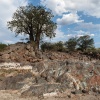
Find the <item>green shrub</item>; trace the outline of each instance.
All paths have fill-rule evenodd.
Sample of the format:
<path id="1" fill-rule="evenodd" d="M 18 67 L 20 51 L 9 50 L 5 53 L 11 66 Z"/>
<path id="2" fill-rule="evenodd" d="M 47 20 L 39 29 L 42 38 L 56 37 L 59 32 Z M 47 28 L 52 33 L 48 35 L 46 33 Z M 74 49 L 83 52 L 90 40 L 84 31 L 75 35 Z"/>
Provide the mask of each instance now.
<path id="1" fill-rule="evenodd" d="M 0 43 L 0 51 L 2 51 L 8 46 L 6 44 Z"/>
<path id="2" fill-rule="evenodd" d="M 64 42 L 60 41 L 54 44 L 55 50 L 56 51 L 58 51 L 63 52 L 64 48 L 63 43 Z"/>
<path id="3" fill-rule="evenodd" d="M 90 48 L 88 49 L 85 51 L 84 50 L 84 54 L 91 56 L 93 58 L 99 59 L 98 58 L 100 59 L 100 49 L 98 48 Z"/>
<path id="4" fill-rule="evenodd" d="M 54 48 L 52 44 L 48 42 L 46 42 L 41 45 L 41 49 L 42 51 L 51 50 Z"/>
<path id="5" fill-rule="evenodd" d="M 49 51 L 57 51 L 64 52 L 65 50 L 64 45 L 63 47 L 63 42 L 59 41 L 61 42 L 54 43 L 46 42 L 41 45 L 41 50 L 44 51 L 48 50 Z"/>

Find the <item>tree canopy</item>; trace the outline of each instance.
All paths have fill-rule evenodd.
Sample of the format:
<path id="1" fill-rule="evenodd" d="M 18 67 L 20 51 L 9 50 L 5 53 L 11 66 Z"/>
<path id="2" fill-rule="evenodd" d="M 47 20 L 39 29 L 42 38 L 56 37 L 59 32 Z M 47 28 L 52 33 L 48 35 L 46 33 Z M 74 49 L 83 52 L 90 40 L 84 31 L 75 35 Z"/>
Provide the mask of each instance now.
<path id="1" fill-rule="evenodd" d="M 29 38 L 30 42 L 35 44 L 35 47 L 39 48 L 39 44 L 40 40 L 44 35 L 51 38 L 55 36 L 55 33 L 54 32 L 57 26 L 56 27 L 56 23 L 53 22 L 52 19 L 54 17 L 51 11 L 44 8 L 45 7 L 39 6 L 34 6 L 31 4 L 27 5 L 29 6 L 23 6 L 19 7 L 13 15 L 12 20 L 8 22 L 8 27 L 10 30 L 15 32 L 17 37 L 18 34 L 23 34 L 21 33 L 28 34 L 29 36 Z"/>
<path id="2" fill-rule="evenodd" d="M 94 42 L 93 37 L 92 39 L 89 35 L 85 35 L 80 37 L 79 37 L 77 41 L 77 43 L 80 49 L 83 51 L 89 48 L 92 48 L 94 44 Z"/>
<path id="3" fill-rule="evenodd" d="M 71 37 L 73 38 L 71 38 L 67 41 L 65 43 L 66 48 L 67 47 L 69 51 L 74 51 L 76 49 L 77 43 L 77 38 Z"/>
<path id="4" fill-rule="evenodd" d="M 69 51 L 74 51 L 76 49 L 80 49 L 78 50 L 85 51 L 86 50 L 94 47 L 94 42 L 93 38 L 92 38 L 88 35 L 83 35 L 85 36 L 77 37 L 73 37 L 69 39 L 69 40 L 65 42 L 65 45 Z"/>

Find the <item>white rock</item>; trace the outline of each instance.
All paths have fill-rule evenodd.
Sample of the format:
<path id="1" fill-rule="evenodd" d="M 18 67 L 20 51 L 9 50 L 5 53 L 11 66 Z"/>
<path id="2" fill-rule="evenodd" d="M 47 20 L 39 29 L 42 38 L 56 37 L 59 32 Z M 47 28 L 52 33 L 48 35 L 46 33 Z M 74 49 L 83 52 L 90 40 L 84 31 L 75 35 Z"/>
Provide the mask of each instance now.
<path id="1" fill-rule="evenodd" d="M 14 62 L 10 63 L 4 62 L 6 63 L 1 63 L 0 66 L 0 68 L 9 69 L 19 69 L 32 70 L 32 66 L 28 65 L 21 66 L 20 63 L 16 63 Z"/>
<path id="2" fill-rule="evenodd" d="M 47 93 L 43 94 L 44 97 L 48 97 L 57 96 L 59 94 L 56 92 L 50 92 L 52 93 Z"/>

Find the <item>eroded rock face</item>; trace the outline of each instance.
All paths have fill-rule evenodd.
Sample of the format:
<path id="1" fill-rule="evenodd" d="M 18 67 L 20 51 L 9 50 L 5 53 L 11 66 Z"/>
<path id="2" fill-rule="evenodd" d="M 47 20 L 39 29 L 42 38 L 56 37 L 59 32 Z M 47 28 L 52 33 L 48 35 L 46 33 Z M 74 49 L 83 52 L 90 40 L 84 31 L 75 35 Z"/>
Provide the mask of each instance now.
<path id="1" fill-rule="evenodd" d="M 58 91 L 61 87 L 60 88 L 61 85 L 56 83 L 54 84 L 50 84 L 38 85 L 34 86 L 36 85 L 31 86 L 28 90 L 22 93 L 22 96 L 25 96 L 23 97 L 28 96 L 36 96 L 43 95 L 43 93 L 48 93 L 53 92 L 58 89 Z"/>
<path id="2" fill-rule="evenodd" d="M 24 85 L 26 83 L 22 82 L 27 78 L 29 78 L 33 76 L 31 72 L 28 72 L 24 73 L 23 74 L 21 73 L 17 75 L 13 76 L 13 73 L 10 77 L 8 74 L 8 77 L 3 78 L 0 82 L 0 90 L 7 90 L 11 89 L 14 90 L 21 89 Z M 13 71 L 13 70 L 12 69 L 12 71 Z"/>

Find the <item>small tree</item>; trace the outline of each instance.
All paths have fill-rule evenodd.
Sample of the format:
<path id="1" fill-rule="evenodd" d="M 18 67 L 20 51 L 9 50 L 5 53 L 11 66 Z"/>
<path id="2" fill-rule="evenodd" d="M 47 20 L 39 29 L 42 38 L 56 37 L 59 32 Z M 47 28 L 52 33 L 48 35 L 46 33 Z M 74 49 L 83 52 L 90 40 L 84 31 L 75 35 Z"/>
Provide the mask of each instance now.
<path id="1" fill-rule="evenodd" d="M 77 38 L 71 37 L 73 38 L 71 38 L 67 41 L 65 43 L 66 48 L 67 47 L 69 51 L 75 51 L 77 44 Z"/>
<path id="2" fill-rule="evenodd" d="M 86 36 L 82 36 L 79 38 L 78 38 L 77 42 L 78 40 L 78 45 L 81 50 L 84 51 L 89 48 L 92 48 L 94 46 L 94 42 L 93 38 L 92 38 L 88 35 L 84 35 Z"/>
<path id="3" fill-rule="evenodd" d="M 33 4 L 31 4 L 27 6 L 23 6 L 21 7 L 17 10 L 16 11 L 13 16 L 12 19 L 13 20 L 8 22 L 8 27 L 10 30 L 15 32 L 17 37 L 18 34 L 23 34 L 21 33 L 28 34 L 29 36 L 29 38 L 30 42 L 35 44 L 35 48 L 37 48 L 38 50 L 39 46 L 39 45 L 41 37 L 43 37 L 44 33 L 45 35 L 46 36 L 51 38 L 55 36 L 54 30 L 56 29 L 56 23 L 55 23 L 51 20 L 53 16 L 51 11 L 46 9 L 45 8 L 41 6 L 36 6 L 38 7 L 31 5 Z"/>

